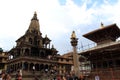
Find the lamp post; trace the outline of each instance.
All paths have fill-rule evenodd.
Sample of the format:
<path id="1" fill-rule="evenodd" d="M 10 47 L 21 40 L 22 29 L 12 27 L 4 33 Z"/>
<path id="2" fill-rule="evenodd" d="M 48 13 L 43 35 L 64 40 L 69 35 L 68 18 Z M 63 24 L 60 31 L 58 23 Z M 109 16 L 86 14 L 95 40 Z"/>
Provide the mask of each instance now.
<path id="1" fill-rule="evenodd" d="M 77 48 L 76 47 L 78 42 L 78 38 L 76 38 L 75 30 L 74 32 L 73 30 L 71 37 L 71 44 L 73 47 L 73 64 L 74 68 L 73 69 L 75 73 L 75 75 L 79 76 L 79 66 L 78 63 L 79 65 L 78 60 L 77 56 L 78 58 L 77 53 Z"/>

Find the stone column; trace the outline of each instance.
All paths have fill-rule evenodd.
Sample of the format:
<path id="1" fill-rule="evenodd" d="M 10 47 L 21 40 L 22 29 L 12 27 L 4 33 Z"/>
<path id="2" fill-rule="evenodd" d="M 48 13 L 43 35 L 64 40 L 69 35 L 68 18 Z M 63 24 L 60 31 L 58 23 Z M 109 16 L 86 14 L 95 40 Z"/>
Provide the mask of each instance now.
<path id="1" fill-rule="evenodd" d="M 76 47 L 78 42 L 78 38 L 76 38 L 75 31 L 73 31 L 71 37 L 71 44 L 73 47 L 73 68 L 74 66 L 73 70 L 76 76 L 77 74 L 78 78 L 80 74 L 79 73 L 79 63 L 78 59 L 77 48 Z"/>

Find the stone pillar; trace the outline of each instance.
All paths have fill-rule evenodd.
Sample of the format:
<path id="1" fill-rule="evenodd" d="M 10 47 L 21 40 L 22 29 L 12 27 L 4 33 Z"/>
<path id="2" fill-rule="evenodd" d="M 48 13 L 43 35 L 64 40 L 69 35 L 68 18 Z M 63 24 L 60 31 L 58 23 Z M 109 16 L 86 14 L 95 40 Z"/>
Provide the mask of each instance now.
<path id="1" fill-rule="evenodd" d="M 79 71 L 79 65 L 77 64 L 79 64 L 77 52 L 77 48 L 76 47 L 78 42 L 78 38 L 76 38 L 75 31 L 73 31 L 71 37 L 71 44 L 73 47 L 73 70 L 76 76 L 77 74 L 78 78 L 80 74 L 79 73 L 80 69 Z"/>

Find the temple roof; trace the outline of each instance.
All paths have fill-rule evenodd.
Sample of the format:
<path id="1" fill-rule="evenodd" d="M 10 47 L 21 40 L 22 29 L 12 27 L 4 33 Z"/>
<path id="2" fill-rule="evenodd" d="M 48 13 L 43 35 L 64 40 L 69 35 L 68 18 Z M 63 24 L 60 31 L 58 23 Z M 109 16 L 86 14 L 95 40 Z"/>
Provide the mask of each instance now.
<path id="1" fill-rule="evenodd" d="M 21 39 L 23 39 L 27 33 L 32 33 L 40 35 L 42 35 L 41 31 L 40 33 L 40 28 L 39 21 L 37 17 L 37 13 L 35 12 L 32 18 L 28 29 L 25 34 L 25 35 L 21 36 L 17 41 L 16 39 L 16 42 L 20 40 Z"/>
<path id="2" fill-rule="evenodd" d="M 31 22 L 29 26 L 29 30 L 32 31 L 38 31 L 39 33 L 40 29 L 39 20 L 37 18 L 37 13 L 35 12 L 32 19 L 31 18 Z"/>
<path id="3" fill-rule="evenodd" d="M 120 30 L 116 24 L 110 24 L 112 25 L 105 26 L 103 27 L 95 30 L 83 35 L 85 37 L 88 39 L 93 41 L 97 43 L 105 40 L 110 40 L 115 41 L 119 36 L 120 38 Z M 101 25 L 103 26 L 103 24 Z"/>

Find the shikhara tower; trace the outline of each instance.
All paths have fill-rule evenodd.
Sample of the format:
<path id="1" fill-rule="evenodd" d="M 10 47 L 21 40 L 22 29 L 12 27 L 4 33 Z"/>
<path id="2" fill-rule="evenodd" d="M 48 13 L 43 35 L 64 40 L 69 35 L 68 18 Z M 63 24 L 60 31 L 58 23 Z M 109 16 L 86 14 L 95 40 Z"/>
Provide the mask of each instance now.
<path id="1" fill-rule="evenodd" d="M 51 71 L 57 72 L 56 66 L 57 62 L 56 60 L 58 59 L 56 59 L 57 53 L 58 52 L 54 47 L 53 45 L 51 48 L 50 44 L 51 40 L 47 37 L 47 34 L 43 39 L 40 29 L 39 21 L 37 17 L 37 13 L 35 11 L 33 18 L 32 18 L 28 29 L 23 36 L 22 36 L 17 40 L 16 41 L 17 44 L 16 47 L 12 48 L 9 52 L 10 55 L 7 67 L 7 71 L 13 75 L 11 76 L 15 76 L 15 72 L 16 74 L 17 70 L 21 70 L 22 72 L 23 78 L 30 78 L 34 77 L 34 75 L 38 76 L 39 77 L 41 76 L 40 72 L 48 71 L 53 70 Z M 33 73 L 33 69 L 35 69 L 34 71 Z"/>

